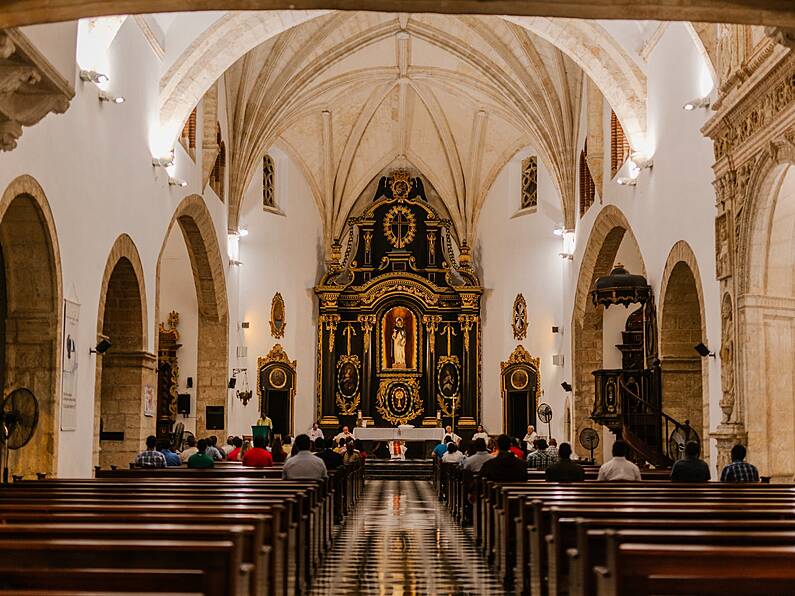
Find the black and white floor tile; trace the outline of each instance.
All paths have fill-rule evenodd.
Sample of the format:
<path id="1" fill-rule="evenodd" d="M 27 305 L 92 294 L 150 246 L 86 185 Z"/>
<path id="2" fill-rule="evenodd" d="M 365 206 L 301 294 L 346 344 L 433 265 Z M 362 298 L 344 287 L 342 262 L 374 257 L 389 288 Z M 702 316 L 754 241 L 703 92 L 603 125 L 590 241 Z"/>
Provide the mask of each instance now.
<path id="1" fill-rule="evenodd" d="M 315 596 L 353 594 L 388 596 L 405 596 L 419 594 L 448 595 L 488 595 L 505 593 L 481 558 L 468 536 L 449 516 L 443 506 L 439 504 L 429 482 L 416 480 L 368 480 L 361 500 L 346 521 L 314 582 L 311 594 Z"/>

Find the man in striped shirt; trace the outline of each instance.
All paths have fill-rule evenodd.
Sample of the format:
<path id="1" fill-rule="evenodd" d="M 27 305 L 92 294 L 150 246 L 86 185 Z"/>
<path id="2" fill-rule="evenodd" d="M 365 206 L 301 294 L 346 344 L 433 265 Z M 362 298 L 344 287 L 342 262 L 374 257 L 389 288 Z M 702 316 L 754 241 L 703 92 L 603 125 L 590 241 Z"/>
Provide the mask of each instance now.
<path id="1" fill-rule="evenodd" d="M 760 480 L 757 468 L 753 465 L 745 462 L 746 453 L 746 449 L 742 444 L 737 444 L 732 448 L 731 453 L 732 462 L 723 469 L 720 477 L 721 482 L 738 483 L 756 483 Z"/>

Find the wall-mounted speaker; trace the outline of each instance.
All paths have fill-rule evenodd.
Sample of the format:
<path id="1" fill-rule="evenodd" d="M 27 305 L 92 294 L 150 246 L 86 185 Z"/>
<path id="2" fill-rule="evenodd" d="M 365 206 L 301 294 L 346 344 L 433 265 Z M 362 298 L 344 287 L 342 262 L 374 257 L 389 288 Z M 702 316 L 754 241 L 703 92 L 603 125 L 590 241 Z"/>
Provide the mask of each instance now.
<path id="1" fill-rule="evenodd" d="M 190 413 L 190 405 L 191 403 L 190 394 L 185 393 L 183 394 L 178 394 L 177 399 L 177 412 L 187 417 Z"/>
<path id="2" fill-rule="evenodd" d="M 186 380 L 186 387 L 190 389 L 191 388 L 193 387 L 193 377 L 188 376 Z"/>

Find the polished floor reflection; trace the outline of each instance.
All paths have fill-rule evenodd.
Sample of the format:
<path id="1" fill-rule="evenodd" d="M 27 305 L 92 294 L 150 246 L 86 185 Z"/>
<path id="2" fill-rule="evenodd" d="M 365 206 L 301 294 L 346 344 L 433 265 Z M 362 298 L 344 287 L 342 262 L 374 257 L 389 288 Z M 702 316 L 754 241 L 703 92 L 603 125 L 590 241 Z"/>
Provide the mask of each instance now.
<path id="1" fill-rule="evenodd" d="M 397 596 L 419 594 L 504 594 L 503 590 L 484 564 L 466 534 L 456 525 L 437 501 L 431 485 L 427 481 L 407 480 L 367 480 L 364 494 L 355 511 L 347 520 L 314 583 L 312 595 L 367 594 Z"/>

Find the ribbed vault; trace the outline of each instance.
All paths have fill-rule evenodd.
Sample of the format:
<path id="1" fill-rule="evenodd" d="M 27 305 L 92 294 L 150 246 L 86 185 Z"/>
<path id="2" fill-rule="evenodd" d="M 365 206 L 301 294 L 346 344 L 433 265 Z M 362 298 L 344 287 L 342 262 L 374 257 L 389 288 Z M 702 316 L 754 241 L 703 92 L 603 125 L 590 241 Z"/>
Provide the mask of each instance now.
<path id="1" fill-rule="evenodd" d="M 496 17 L 358 13 L 332 13 L 292 28 L 250 51 L 225 73 L 230 122 L 230 226 L 236 225 L 241 200 L 265 152 L 275 144 L 285 149 L 302 166 L 323 218 L 327 244 L 339 235 L 357 197 L 376 174 L 394 160 L 407 159 L 427 176 L 444 201 L 460 238 L 472 241 L 477 217 L 491 183 L 508 160 L 523 146 L 533 145 L 548 168 L 561 195 L 566 223 L 574 223 L 574 161 L 582 71 L 556 47 L 518 26 Z"/>

